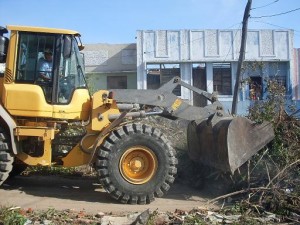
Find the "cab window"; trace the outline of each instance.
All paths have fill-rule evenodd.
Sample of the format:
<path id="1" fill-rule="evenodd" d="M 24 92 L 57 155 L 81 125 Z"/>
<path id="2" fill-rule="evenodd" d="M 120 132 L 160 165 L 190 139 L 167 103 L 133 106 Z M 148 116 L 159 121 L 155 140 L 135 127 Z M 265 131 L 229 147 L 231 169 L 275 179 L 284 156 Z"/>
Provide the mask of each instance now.
<path id="1" fill-rule="evenodd" d="M 29 83 L 34 83 L 40 79 L 41 82 L 40 72 L 46 72 L 52 74 L 53 71 L 48 68 L 48 71 L 42 71 L 45 70 L 45 66 L 43 67 L 43 63 L 46 59 L 45 51 L 48 51 L 54 54 L 55 46 L 55 36 L 51 35 L 39 34 L 33 34 L 24 32 L 24 33 L 20 32 L 19 47 L 17 62 L 17 67 L 16 82 Z M 50 75 L 47 76 L 51 77 Z"/>
<path id="2" fill-rule="evenodd" d="M 64 103 L 69 102 L 74 91 L 79 88 L 86 88 L 86 83 L 84 75 L 84 67 L 82 55 L 80 53 L 78 49 L 78 45 L 75 39 L 72 39 L 72 45 L 71 52 L 70 56 L 66 57 L 64 56 L 62 51 L 60 58 L 59 76 L 58 97 L 58 103 Z"/>

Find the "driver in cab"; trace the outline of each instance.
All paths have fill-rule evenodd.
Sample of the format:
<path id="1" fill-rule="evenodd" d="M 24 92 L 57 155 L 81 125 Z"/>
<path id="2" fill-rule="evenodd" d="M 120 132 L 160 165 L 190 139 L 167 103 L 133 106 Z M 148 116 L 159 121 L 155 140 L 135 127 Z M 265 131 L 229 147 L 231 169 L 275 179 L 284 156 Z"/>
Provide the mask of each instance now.
<path id="1" fill-rule="evenodd" d="M 51 49 L 48 48 L 44 50 L 44 57 L 41 62 L 40 64 L 39 73 L 39 78 L 41 78 L 43 82 L 44 81 L 48 82 L 51 81 L 52 68 L 53 62 L 53 54 Z"/>

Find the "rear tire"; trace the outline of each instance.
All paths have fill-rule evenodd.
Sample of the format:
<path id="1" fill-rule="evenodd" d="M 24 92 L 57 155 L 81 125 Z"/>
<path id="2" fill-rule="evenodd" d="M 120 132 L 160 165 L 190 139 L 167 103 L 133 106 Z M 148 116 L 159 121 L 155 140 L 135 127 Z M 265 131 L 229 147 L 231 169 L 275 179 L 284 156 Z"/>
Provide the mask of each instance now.
<path id="1" fill-rule="evenodd" d="M 0 186 L 9 176 L 9 174 L 12 170 L 13 166 L 12 166 L 14 159 L 14 158 L 9 146 L 10 146 L 8 142 L 7 141 L 7 136 L 5 132 L 4 132 L 2 128 L 0 128 Z"/>
<path id="2" fill-rule="evenodd" d="M 169 142 L 158 129 L 146 125 L 138 124 L 128 124 L 112 132 L 98 149 L 98 156 L 96 162 L 96 167 L 99 179 L 106 191 L 115 199 L 123 203 L 136 204 L 148 204 L 154 200 L 154 197 L 162 197 L 169 189 L 175 178 L 177 161 L 174 151 Z"/>

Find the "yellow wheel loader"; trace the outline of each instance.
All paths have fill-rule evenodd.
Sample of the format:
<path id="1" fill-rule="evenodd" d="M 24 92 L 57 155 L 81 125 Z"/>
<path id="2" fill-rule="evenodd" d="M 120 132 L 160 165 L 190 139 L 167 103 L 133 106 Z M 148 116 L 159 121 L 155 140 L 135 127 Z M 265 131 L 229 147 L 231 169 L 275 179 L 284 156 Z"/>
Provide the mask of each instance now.
<path id="1" fill-rule="evenodd" d="M 214 95 L 201 90 L 182 82 L 177 76 L 156 90 L 100 90 L 91 96 L 87 88 L 84 71 L 84 58 L 81 52 L 83 48 L 78 32 L 70 30 L 20 26 L 0 27 L 0 100 L 0 185 L 10 176 L 18 173 L 27 166 L 42 166 L 73 167 L 88 164 L 95 166 L 101 184 L 112 197 L 123 203 L 138 204 L 147 204 L 166 193 L 174 181 L 176 173 L 177 158 L 172 144 L 161 130 L 155 127 L 137 122 L 136 118 L 155 115 L 175 119 L 181 118 L 190 121 L 187 129 L 189 154 L 192 160 L 216 167 L 224 171 L 234 171 L 271 140 L 274 135 L 271 124 L 257 125 L 245 118 L 231 116 L 224 111 L 223 107 Z M 185 87 L 205 97 L 210 103 L 205 107 L 195 107 L 185 102 L 171 92 L 179 85 Z M 66 130 L 73 126 L 80 128 L 82 132 L 77 135 L 75 131 L 67 139 Z M 9 33 L 10 38 L 5 36 Z"/>

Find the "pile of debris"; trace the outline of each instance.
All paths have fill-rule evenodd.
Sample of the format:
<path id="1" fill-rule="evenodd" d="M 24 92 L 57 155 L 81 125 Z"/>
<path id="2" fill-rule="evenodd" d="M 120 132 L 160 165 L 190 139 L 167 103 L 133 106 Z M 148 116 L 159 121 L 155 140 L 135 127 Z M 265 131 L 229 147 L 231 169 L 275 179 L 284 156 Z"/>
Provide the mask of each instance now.
<path id="1" fill-rule="evenodd" d="M 200 224 L 242 224 L 283 224 L 284 220 L 280 217 L 272 213 L 265 212 L 258 215 L 252 215 L 248 212 L 243 214 L 233 214 L 234 210 L 232 209 L 226 211 L 225 209 L 219 212 L 213 211 L 203 208 L 192 209 L 191 211 L 175 210 L 175 212 L 160 212 L 147 210 L 141 213 L 133 213 L 125 215 L 113 215 L 100 212 L 95 214 L 88 214 L 83 211 L 78 212 L 71 210 L 58 211 L 54 209 L 50 209 L 43 211 L 40 210 L 34 211 L 30 208 L 26 210 L 14 207 L 16 208 L 11 208 L 1 209 L 0 214 L 0 224 L 48 225 L 53 224 L 90 224 L 113 225 L 162 225 L 171 224 L 169 225 Z M 294 216 L 296 221 L 299 217 Z M 5 216 L 3 214 L 5 210 Z"/>

